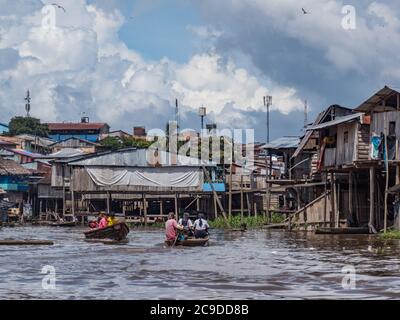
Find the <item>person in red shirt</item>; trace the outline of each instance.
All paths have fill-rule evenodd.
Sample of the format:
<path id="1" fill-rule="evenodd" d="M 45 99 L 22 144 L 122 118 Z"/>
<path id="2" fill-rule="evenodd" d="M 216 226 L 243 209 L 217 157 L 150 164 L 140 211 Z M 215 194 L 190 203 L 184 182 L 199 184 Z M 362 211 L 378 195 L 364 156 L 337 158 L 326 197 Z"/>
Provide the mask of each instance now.
<path id="1" fill-rule="evenodd" d="M 174 213 L 170 212 L 168 216 L 168 219 L 165 225 L 166 233 L 166 237 L 167 241 L 175 241 L 175 240 L 177 236 L 177 230 L 178 224 L 176 220 L 175 221 L 175 217 Z"/>
<path id="2" fill-rule="evenodd" d="M 98 228 L 102 229 L 103 228 L 107 227 L 108 225 L 108 223 L 107 218 L 105 214 L 101 214 L 101 218 L 99 224 L 98 223 Z"/>

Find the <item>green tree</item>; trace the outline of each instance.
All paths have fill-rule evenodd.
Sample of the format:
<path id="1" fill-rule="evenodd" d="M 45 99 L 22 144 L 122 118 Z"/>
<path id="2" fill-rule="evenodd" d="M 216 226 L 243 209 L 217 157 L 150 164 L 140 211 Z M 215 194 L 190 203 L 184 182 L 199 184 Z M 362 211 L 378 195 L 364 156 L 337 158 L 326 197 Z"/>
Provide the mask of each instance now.
<path id="1" fill-rule="evenodd" d="M 9 133 L 13 136 L 23 134 L 30 134 L 42 137 L 47 137 L 49 132 L 47 124 L 41 124 L 40 119 L 29 117 L 23 117 L 19 116 L 11 119 L 9 125 Z"/>
<path id="2" fill-rule="evenodd" d="M 106 147 L 113 150 L 121 149 L 123 146 L 122 142 L 119 138 L 110 136 L 108 136 L 100 142 L 102 146 Z"/>

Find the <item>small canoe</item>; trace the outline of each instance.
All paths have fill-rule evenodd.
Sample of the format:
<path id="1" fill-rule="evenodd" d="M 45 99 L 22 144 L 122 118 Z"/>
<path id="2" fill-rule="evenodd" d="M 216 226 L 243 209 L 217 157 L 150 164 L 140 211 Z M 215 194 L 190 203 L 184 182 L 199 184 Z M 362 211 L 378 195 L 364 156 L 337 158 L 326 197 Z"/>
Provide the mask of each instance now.
<path id="1" fill-rule="evenodd" d="M 208 237 L 203 239 L 190 238 L 181 241 L 181 240 L 176 241 L 175 246 L 185 246 L 189 247 L 204 246 L 208 245 L 209 239 Z M 168 246 L 173 246 L 174 242 L 175 241 L 165 241 L 165 244 Z"/>
<path id="2" fill-rule="evenodd" d="M 53 222 L 55 223 L 50 223 L 49 226 L 56 227 L 73 227 L 77 226 L 77 223 L 75 222 Z"/>
<path id="3" fill-rule="evenodd" d="M 88 239 L 109 239 L 119 241 L 126 239 L 127 236 L 129 232 L 130 231 L 128 226 L 124 223 L 117 223 L 117 224 L 100 229 L 98 228 L 94 229 L 84 232 L 85 238 Z"/>
<path id="4" fill-rule="evenodd" d="M 363 234 L 369 234 L 369 228 L 355 227 L 357 228 L 351 227 L 347 228 L 318 228 L 315 230 L 315 234 L 346 234 L 350 235 Z"/>

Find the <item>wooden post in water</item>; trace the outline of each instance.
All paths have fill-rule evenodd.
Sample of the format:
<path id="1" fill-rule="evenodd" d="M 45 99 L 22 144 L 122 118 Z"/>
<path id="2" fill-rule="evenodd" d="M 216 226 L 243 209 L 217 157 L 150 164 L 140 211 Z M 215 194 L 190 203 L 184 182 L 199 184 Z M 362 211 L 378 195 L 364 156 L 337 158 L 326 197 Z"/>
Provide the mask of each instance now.
<path id="1" fill-rule="evenodd" d="M 203 172 L 206 179 L 206 181 L 208 181 L 210 183 L 213 194 L 215 195 L 217 194 L 216 192 L 213 184 L 205 167 L 206 166 L 202 166 Z M 227 226 L 230 227 L 230 224 L 225 212 L 225 211 L 218 197 L 216 199 L 218 205 L 225 220 Z"/>
<path id="2" fill-rule="evenodd" d="M 370 206 L 369 219 L 369 223 L 368 225 L 371 233 L 376 233 L 376 230 L 374 226 L 374 218 L 375 198 L 375 167 L 371 166 L 370 169 Z"/>
<path id="3" fill-rule="evenodd" d="M 217 200 L 217 195 L 215 194 L 213 194 L 214 210 L 214 218 L 217 219 L 218 215 Z"/>
<path id="4" fill-rule="evenodd" d="M 160 215 L 162 220 L 163 220 L 164 212 L 163 205 L 163 201 L 161 197 L 160 199 Z"/>
<path id="5" fill-rule="evenodd" d="M 244 206 L 243 183 L 243 175 L 241 175 L 240 188 L 240 202 L 241 208 L 240 206 L 241 214 L 241 223 L 243 223 L 244 213 Z"/>
<path id="6" fill-rule="evenodd" d="M 107 192 L 107 203 L 106 201 L 107 209 L 107 213 L 109 214 L 111 210 L 110 199 L 110 194 L 111 193 Z"/>
<path id="7" fill-rule="evenodd" d="M 330 176 L 331 192 L 331 207 L 330 222 L 330 226 L 333 227 L 334 227 L 335 208 L 335 196 L 334 198 L 335 192 L 334 176 L 333 172 L 330 172 Z"/>
<path id="8" fill-rule="evenodd" d="M 251 207 L 249 192 L 246 192 L 246 196 L 247 206 L 248 216 L 252 215 L 251 214 Z"/>
<path id="9" fill-rule="evenodd" d="M 327 187 L 327 180 L 328 176 L 326 174 L 324 189 L 325 194 L 324 201 L 324 215 L 323 222 L 324 220 L 323 226 L 326 227 L 327 213 L 327 198 L 328 194 Z"/>
<path id="10" fill-rule="evenodd" d="M 232 171 L 233 167 L 232 162 L 234 160 L 231 160 L 230 168 L 229 181 L 229 190 L 228 207 L 228 214 L 229 220 L 232 216 Z"/>
<path id="11" fill-rule="evenodd" d="M 349 172 L 349 214 L 351 219 L 353 220 L 353 173 L 351 169 Z"/>
<path id="12" fill-rule="evenodd" d="M 71 194 L 72 210 L 72 214 L 75 218 L 75 194 L 73 186 L 73 182 L 71 178 L 70 185 Z"/>
<path id="13" fill-rule="evenodd" d="M 147 194 L 143 193 L 143 202 L 144 218 L 145 226 L 146 228 L 148 224 L 147 215 L 147 208 L 146 195 Z"/>
<path id="14" fill-rule="evenodd" d="M 175 216 L 177 220 L 179 220 L 179 216 L 178 203 L 178 196 L 176 192 L 174 195 L 175 212 Z"/>
<path id="15" fill-rule="evenodd" d="M 386 176 L 385 183 L 384 206 L 384 232 L 386 233 L 387 232 L 387 228 L 388 208 L 388 199 L 389 179 L 389 166 L 388 151 L 387 136 L 389 133 L 388 125 L 387 121 L 388 121 L 387 113 L 385 111 L 384 116 L 384 129 L 385 133 L 384 137 L 385 149 L 385 160 L 386 158 L 385 165 L 385 169 L 386 171 L 385 178 Z"/>

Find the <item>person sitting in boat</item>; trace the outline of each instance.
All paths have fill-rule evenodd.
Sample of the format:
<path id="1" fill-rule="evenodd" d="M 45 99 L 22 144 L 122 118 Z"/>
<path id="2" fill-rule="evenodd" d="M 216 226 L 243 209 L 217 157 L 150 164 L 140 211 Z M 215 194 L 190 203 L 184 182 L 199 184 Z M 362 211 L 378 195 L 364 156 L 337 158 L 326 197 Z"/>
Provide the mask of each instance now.
<path id="1" fill-rule="evenodd" d="M 116 218 L 114 213 L 112 213 L 108 216 L 107 220 L 108 226 L 110 226 L 115 225 L 118 221 L 118 219 Z"/>
<path id="2" fill-rule="evenodd" d="M 165 227 L 166 237 L 167 241 L 175 241 L 176 238 L 178 234 L 177 233 L 177 229 L 181 229 L 183 227 L 180 227 L 175 219 L 175 214 L 172 212 L 170 212 L 168 216 L 168 219 L 165 225 Z"/>
<path id="3" fill-rule="evenodd" d="M 193 234 L 192 229 L 193 231 L 193 224 L 189 216 L 189 213 L 185 212 L 183 216 L 184 217 L 180 219 L 179 218 L 178 225 L 183 227 L 184 233 L 188 236 L 192 236 Z"/>
<path id="4" fill-rule="evenodd" d="M 204 215 L 201 213 L 199 213 L 198 218 L 194 223 L 194 234 L 195 238 L 203 238 L 201 239 L 208 237 L 209 233 L 208 232 L 209 225 L 207 221 L 207 220 L 204 219 Z"/>
<path id="5" fill-rule="evenodd" d="M 108 225 L 107 219 L 105 214 L 102 213 L 100 217 L 101 217 L 100 221 L 98 225 L 98 228 L 103 229 L 101 228 L 106 228 Z"/>
<path id="6" fill-rule="evenodd" d="M 91 220 L 89 223 L 89 227 L 92 229 L 94 229 L 98 228 L 98 222 L 95 220 Z"/>

